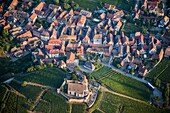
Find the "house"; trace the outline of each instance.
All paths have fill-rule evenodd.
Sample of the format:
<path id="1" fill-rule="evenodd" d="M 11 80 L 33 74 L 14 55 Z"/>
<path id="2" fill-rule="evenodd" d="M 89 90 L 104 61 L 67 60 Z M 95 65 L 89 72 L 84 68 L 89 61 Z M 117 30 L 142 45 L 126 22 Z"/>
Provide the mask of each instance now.
<path id="1" fill-rule="evenodd" d="M 92 16 L 92 12 L 83 10 L 81 10 L 80 13 L 80 15 L 87 16 L 85 17 L 90 18 Z"/>
<path id="2" fill-rule="evenodd" d="M 88 35 L 84 35 L 86 36 L 82 39 L 82 43 L 86 44 L 90 44 L 90 39 Z"/>
<path id="3" fill-rule="evenodd" d="M 76 51 L 76 50 L 81 44 L 81 42 L 73 42 L 69 41 L 66 47 L 66 51 L 72 51 L 70 50 L 75 51 Z"/>
<path id="4" fill-rule="evenodd" d="M 27 38 L 32 37 L 32 33 L 29 31 L 25 31 L 27 32 L 23 33 L 16 37 L 17 39 L 24 40 Z"/>
<path id="5" fill-rule="evenodd" d="M 59 16 L 57 19 L 58 20 L 62 20 L 62 19 L 67 13 L 67 11 L 63 11 Z"/>
<path id="6" fill-rule="evenodd" d="M 59 46 L 62 44 L 61 40 L 59 39 L 51 39 L 48 41 L 48 45 Z"/>
<path id="7" fill-rule="evenodd" d="M 12 10 L 13 8 L 13 11 L 18 4 L 18 0 L 12 0 L 12 2 L 8 8 L 10 10 Z"/>
<path id="8" fill-rule="evenodd" d="M 61 68 L 66 68 L 66 64 L 62 59 L 60 62 L 59 60 L 59 65 L 57 65 Z"/>
<path id="9" fill-rule="evenodd" d="M 124 16 L 124 14 L 123 10 L 119 11 L 118 10 L 115 14 L 114 12 L 113 18 L 115 19 L 116 18 L 120 18 Z"/>
<path id="10" fill-rule="evenodd" d="M 61 6 L 58 6 L 53 4 L 49 4 L 49 8 L 53 10 L 54 9 L 61 10 Z"/>
<path id="11" fill-rule="evenodd" d="M 146 75 L 148 71 L 146 67 L 144 66 L 140 66 L 138 70 L 138 73 L 143 76 L 145 76 Z"/>
<path id="12" fill-rule="evenodd" d="M 32 53 L 32 61 L 35 62 L 39 59 L 43 59 L 45 56 L 41 49 L 37 49 L 33 52 Z"/>
<path id="13" fill-rule="evenodd" d="M 72 40 L 76 41 L 77 37 L 76 35 L 62 35 L 58 38 L 61 40 L 67 41 Z"/>
<path id="14" fill-rule="evenodd" d="M 96 70 L 95 69 L 95 66 L 90 62 L 86 62 L 84 66 L 86 68 L 92 71 Z"/>
<path id="15" fill-rule="evenodd" d="M 93 44 L 102 44 L 102 34 L 96 34 L 93 38 Z"/>
<path id="16" fill-rule="evenodd" d="M 30 22 L 35 23 L 35 22 L 37 18 L 37 14 L 35 13 L 33 13 L 28 20 Z"/>
<path id="17" fill-rule="evenodd" d="M 45 41 L 48 41 L 50 37 L 49 32 L 45 31 L 44 30 L 41 34 L 41 39 Z"/>
<path id="18" fill-rule="evenodd" d="M 114 28 L 116 31 L 119 31 L 122 25 L 122 23 L 123 22 L 119 21 Z"/>
<path id="19" fill-rule="evenodd" d="M 62 50 L 57 49 L 53 49 L 53 46 L 51 45 L 46 45 L 45 47 L 47 55 L 51 58 L 56 58 L 61 56 L 65 54 L 66 53 Z"/>
<path id="20" fill-rule="evenodd" d="M 85 79 L 81 82 L 80 82 L 76 80 L 67 80 L 66 83 L 68 85 L 67 92 L 68 95 L 75 97 L 83 98 L 88 96 L 89 94 L 88 83 L 88 79 L 87 81 L 86 77 L 85 75 L 83 79 Z"/>
<path id="21" fill-rule="evenodd" d="M 32 12 L 33 13 L 35 13 L 35 11 L 41 11 L 46 3 L 44 2 L 39 2 L 41 3 L 37 5 L 37 8 L 36 6 Z"/>
<path id="22" fill-rule="evenodd" d="M 132 62 L 131 61 L 128 67 L 128 69 L 137 69 L 138 66 Z"/>
<path id="23" fill-rule="evenodd" d="M 86 20 L 86 16 L 82 16 L 79 18 L 79 22 L 78 20 L 77 26 L 82 27 L 84 27 Z"/>
<path id="24" fill-rule="evenodd" d="M 71 52 L 70 52 L 67 57 L 66 63 L 69 64 L 73 64 L 75 60 L 75 54 Z"/>
<path id="25" fill-rule="evenodd" d="M 40 37 L 40 32 L 36 29 L 32 31 L 33 35 L 33 36 Z"/>
<path id="26" fill-rule="evenodd" d="M 168 46 L 165 51 L 164 57 L 165 57 L 169 58 L 170 56 L 170 46 Z"/>
<path id="27" fill-rule="evenodd" d="M 105 3 L 105 4 L 104 8 L 108 10 L 115 10 L 116 8 L 116 6 L 109 4 Z"/>
<path id="28" fill-rule="evenodd" d="M 77 55 L 83 55 L 84 53 L 84 47 L 82 46 L 78 47 L 77 48 Z"/>
<path id="29" fill-rule="evenodd" d="M 162 24 L 167 25 L 169 21 L 169 17 L 167 16 L 165 16 L 163 20 L 161 22 Z"/>

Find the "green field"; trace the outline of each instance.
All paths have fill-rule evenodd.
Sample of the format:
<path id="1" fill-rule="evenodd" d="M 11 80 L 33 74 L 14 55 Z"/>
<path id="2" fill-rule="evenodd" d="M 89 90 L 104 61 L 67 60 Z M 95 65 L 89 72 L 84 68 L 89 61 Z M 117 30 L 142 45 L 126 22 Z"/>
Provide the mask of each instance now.
<path id="1" fill-rule="evenodd" d="M 67 74 L 60 69 L 56 68 L 45 68 L 47 69 L 37 71 L 30 73 L 25 74 L 20 76 L 21 75 L 16 76 L 16 79 L 20 81 L 24 81 L 37 83 L 53 87 L 57 88 L 60 87 L 60 86 L 64 80 L 64 79 L 66 75 Z"/>
<path id="2" fill-rule="evenodd" d="M 5 81 L 3 80 L 8 79 L 8 77 L 5 75 L 3 74 L 12 73 L 16 73 L 23 72 L 29 67 L 33 64 L 31 58 L 31 54 L 27 55 L 18 60 L 14 62 L 10 61 L 10 59 L 6 58 L 0 58 L 0 82 Z M 9 75 L 9 78 L 12 76 L 13 75 Z"/>
<path id="3" fill-rule="evenodd" d="M 156 79 L 157 78 L 164 82 L 170 82 L 170 72 L 169 74 L 170 66 L 170 60 L 165 58 L 163 59 L 162 60 L 148 75 L 146 76 L 152 80 Z"/>
<path id="4" fill-rule="evenodd" d="M 141 31 L 141 27 L 137 25 L 136 26 L 132 23 L 130 23 L 126 22 L 124 28 L 121 30 L 125 32 L 125 34 L 135 33 L 136 32 L 140 32 Z"/>
<path id="5" fill-rule="evenodd" d="M 122 97 L 108 93 L 107 92 L 104 100 L 103 100 L 101 105 L 100 108 L 103 111 L 107 113 L 166 113 L 166 111 L 162 110 L 148 104 L 146 104 L 134 101 L 135 100 L 132 100 Z"/>
<path id="6" fill-rule="evenodd" d="M 49 112 L 52 113 L 69 113 L 70 109 L 70 107 L 66 100 L 66 99 L 61 96 L 57 94 L 55 93 L 57 92 L 48 92 L 43 96 L 43 100 L 47 101 L 48 103 L 49 101 L 50 108 L 48 108 Z M 44 109 L 43 106 L 47 104 L 45 104 L 41 104 L 41 106 L 39 106 L 40 111 L 42 109 Z"/>
<path id="7" fill-rule="evenodd" d="M 74 103 L 73 105 L 72 103 L 72 112 L 70 113 L 85 113 L 86 111 L 86 105 L 84 104 L 78 104 Z"/>
<path id="8" fill-rule="evenodd" d="M 0 109 L 0 112 L 3 113 L 26 113 L 26 107 L 25 109 L 26 103 L 26 99 L 15 94 L 16 93 L 9 92 L 8 93 L 5 97 L 5 100 L 2 104 L 1 102 L 0 105 L 1 103 L 1 107 L 3 103 L 3 108 L 2 106 Z"/>
<path id="9" fill-rule="evenodd" d="M 132 8 L 130 7 L 134 8 L 134 6 L 135 0 L 129 0 L 129 2 L 126 1 L 126 0 L 73 0 L 77 3 L 78 3 L 81 8 L 85 9 L 89 8 L 87 9 L 92 10 L 96 9 L 97 6 L 100 6 L 100 2 L 102 1 L 103 5 L 105 3 L 113 4 L 111 5 L 115 5 L 118 7 L 116 8 L 122 9 L 128 11 Z"/>
<path id="10" fill-rule="evenodd" d="M 41 100 L 39 104 L 36 106 L 35 111 L 46 113 L 49 113 L 50 109 L 50 103 L 45 101 L 43 101 Z"/>
<path id="11" fill-rule="evenodd" d="M 5 100 L 5 96 L 7 93 L 7 88 L 1 85 L 0 86 L 0 102 L 3 102 L 4 98 Z"/>
<path id="12" fill-rule="evenodd" d="M 100 111 L 101 110 L 95 109 L 97 110 L 93 111 L 93 113 L 104 113 Z"/>
<path id="13" fill-rule="evenodd" d="M 170 63 L 169 66 L 162 72 L 158 78 L 164 82 L 170 83 L 170 71 L 169 73 L 170 69 Z"/>
<path id="14" fill-rule="evenodd" d="M 123 94 L 136 98 L 146 101 L 149 101 L 150 97 L 150 92 L 148 87 L 144 84 L 136 80 L 126 76 L 119 73 L 114 72 L 113 70 L 106 67 L 104 67 L 102 68 L 97 71 L 93 73 L 92 72 L 92 76 L 94 76 L 101 84 L 106 85 L 107 88 L 119 93 Z"/>
<path id="15" fill-rule="evenodd" d="M 28 85 L 30 86 L 20 86 L 22 85 L 17 83 L 13 81 L 10 83 L 10 87 L 11 86 L 16 90 L 27 97 L 27 98 L 32 100 L 33 101 L 37 100 L 36 99 L 40 94 L 42 90 L 41 87 L 32 86 Z"/>

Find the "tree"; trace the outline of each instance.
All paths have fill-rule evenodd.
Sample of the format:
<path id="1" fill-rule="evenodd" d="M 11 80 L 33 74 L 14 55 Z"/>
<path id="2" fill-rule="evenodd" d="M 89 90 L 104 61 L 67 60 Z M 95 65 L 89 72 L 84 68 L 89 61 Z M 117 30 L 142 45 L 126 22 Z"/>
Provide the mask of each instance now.
<path id="1" fill-rule="evenodd" d="M 147 28 L 144 26 L 142 26 L 142 31 L 145 35 L 147 31 Z"/>
<path id="2" fill-rule="evenodd" d="M 32 65 L 31 67 L 27 69 L 27 72 L 31 72 L 36 70 Z"/>
<path id="3" fill-rule="evenodd" d="M 64 4 L 65 3 L 68 3 L 68 0 L 62 0 Z"/>
<path id="4" fill-rule="evenodd" d="M 77 9 L 79 8 L 79 4 L 75 3 L 75 4 L 74 8 Z"/>
<path id="5" fill-rule="evenodd" d="M 56 3 L 59 4 L 59 0 L 55 0 Z"/>
<path id="6" fill-rule="evenodd" d="M 155 81 L 155 85 L 158 87 L 160 87 L 161 83 L 160 79 L 156 79 Z"/>
<path id="7" fill-rule="evenodd" d="M 49 66 L 47 67 L 51 67 L 55 66 L 51 63 L 46 64 Z"/>
<path id="8" fill-rule="evenodd" d="M 7 29 L 4 29 L 2 34 L 4 38 L 7 38 L 9 34 Z"/>
<path id="9" fill-rule="evenodd" d="M 26 86 L 27 84 L 27 82 L 25 80 L 22 84 L 22 86 Z"/>
<path id="10" fill-rule="evenodd" d="M 64 4 L 64 9 L 69 9 L 71 6 L 69 4 L 65 3 Z"/>
<path id="11" fill-rule="evenodd" d="M 74 7 L 75 3 L 74 1 L 71 1 L 71 6 Z"/>
<path id="12" fill-rule="evenodd" d="M 73 74 L 71 78 L 73 80 L 77 80 L 77 78 L 76 74 Z"/>

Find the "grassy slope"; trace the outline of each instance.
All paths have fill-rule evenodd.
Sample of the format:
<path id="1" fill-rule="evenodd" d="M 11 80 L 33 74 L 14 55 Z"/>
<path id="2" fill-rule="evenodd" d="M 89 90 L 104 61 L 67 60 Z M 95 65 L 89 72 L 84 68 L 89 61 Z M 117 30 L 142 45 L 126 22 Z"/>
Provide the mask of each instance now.
<path id="1" fill-rule="evenodd" d="M 32 86 L 24 86 L 24 87 L 20 85 L 22 84 L 18 84 L 12 81 L 10 84 L 11 86 L 19 92 L 24 95 L 29 99 L 33 99 L 31 100 L 35 101 L 37 97 L 38 97 L 42 90 L 40 87 Z"/>
<path id="2" fill-rule="evenodd" d="M 170 67 L 170 60 L 165 58 L 149 73 L 147 77 L 153 80 L 155 79 L 153 78 L 159 78 L 161 81 L 166 82 L 170 82 L 170 75 L 169 71 Z"/>
<path id="3" fill-rule="evenodd" d="M 132 8 L 130 7 L 134 7 L 134 1 L 136 0 L 129 0 L 129 2 L 128 2 L 125 0 L 73 0 L 77 3 L 78 3 L 80 7 L 85 9 L 89 8 L 91 10 L 97 9 L 95 8 L 100 5 L 100 1 L 104 2 L 102 3 L 107 3 L 112 4 L 117 6 L 117 8 L 122 9 L 128 11 Z"/>
<path id="4" fill-rule="evenodd" d="M 72 113 L 85 113 L 86 109 L 86 105 L 84 104 L 78 104 L 74 103 L 73 105 L 72 103 Z"/>
<path id="5" fill-rule="evenodd" d="M 132 100 L 118 96 L 108 93 L 106 93 L 106 96 L 102 103 L 101 107 L 100 109 L 108 113 L 115 113 L 119 111 L 118 108 L 121 106 L 123 106 L 123 112 L 126 113 L 166 113 L 165 111 L 157 108 L 148 104 L 140 103 L 133 100 Z"/>
<path id="6" fill-rule="evenodd" d="M 46 113 L 49 113 L 50 109 L 50 103 L 45 101 L 43 101 L 41 100 L 39 104 L 36 106 L 35 111 Z"/>
<path id="7" fill-rule="evenodd" d="M 115 73 L 113 70 L 109 69 L 109 70 L 105 67 L 93 73 L 92 74 L 100 82 L 105 85 L 110 89 L 117 92 L 130 96 L 136 98 L 146 101 L 148 101 L 150 97 L 150 93 L 149 89 L 146 85 L 131 78 L 118 73 Z M 103 78 L 104 77 L 106 78 Z"/>
<path id="8" fill-rule="evenodd" d="M 0 80 L 1 82 L 5 80 L 6 79 L 11 76 L 10 74 L 9 75 L 8 77 L 5 75 L 4 74 L 11 73 L 17 73 L 25 71 L 25 70 L 33 64 L 31 58 L 31 54 L 30 54 L 28 55 L 27 55 L 16 61 L 15 62 L 9 61 L 11 59 L 4 58 L 0 58 Z"/>
<path id="9" fill-rule="evenodd" d="M 60 86 L 64 80 L 65 74 L 66 76 L 65 72 L 64 72 L 61 70 L 57 68 L 45 68 L 47 69 L 37 71 L 35 72 L 30 73 L 22 75 L 23 76 L 16 76 L 16 79 L 20 81 L 26 81 L 33 82 L 45 85 L 51 86 L 54 87 L 58 87 L 56 88 L 60 87 Z"/>
<path id="10" fill-rule="evenodd" d="M 14 112 L 21 113 L 26 113 L 26 99 L 17 95 L 14 93 L 10 92 L 9 94 L 10 95 L 6 97 L 6 99 L 5 106 L 1 113 L 16 113 Z"/>
<path id="11" fill-rule="evenodd" d="M 59 95 L 55 93 L 57 92 L 47 92 L 43 98 L 43 100 L 44 100 L 50 103 L 50 108 L 49 109 L 51 113 L 69 113 L 70 107 L 65 98 L 64 98 Z M 40 109 L 43 107 L 42 105 Z"/>

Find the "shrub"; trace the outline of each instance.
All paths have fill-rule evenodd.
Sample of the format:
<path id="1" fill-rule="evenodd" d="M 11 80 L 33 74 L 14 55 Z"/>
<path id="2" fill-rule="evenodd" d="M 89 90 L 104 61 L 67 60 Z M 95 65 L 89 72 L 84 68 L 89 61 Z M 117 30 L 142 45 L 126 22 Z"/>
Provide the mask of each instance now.
<path id="1" fill-rule="evenodd" d="M 25 80 L 22 84 L 22 86 L 26 86 L 27 84 L 27 82 Z"/>

